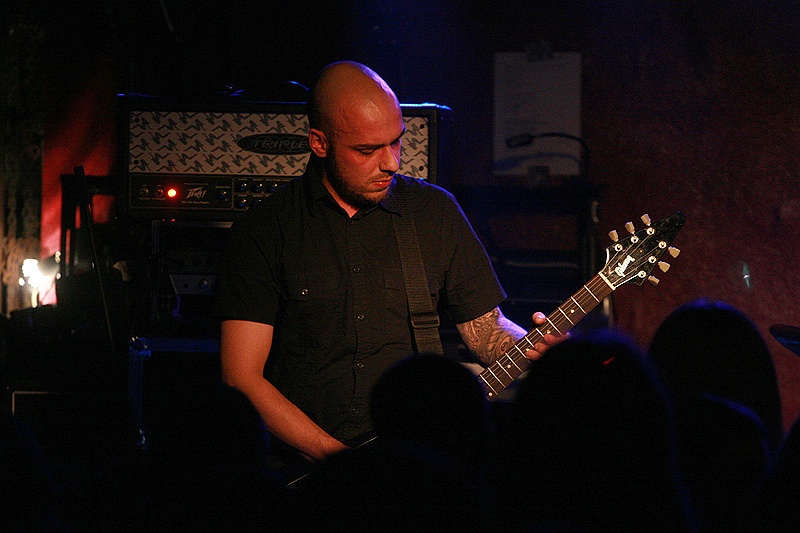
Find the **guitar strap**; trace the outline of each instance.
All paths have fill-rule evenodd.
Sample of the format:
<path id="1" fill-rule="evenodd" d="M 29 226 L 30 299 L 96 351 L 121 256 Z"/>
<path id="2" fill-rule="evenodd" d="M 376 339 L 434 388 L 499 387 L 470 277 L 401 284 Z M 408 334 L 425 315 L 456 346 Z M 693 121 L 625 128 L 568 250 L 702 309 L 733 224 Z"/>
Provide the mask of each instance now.
<path id="1" fill-rule="evenodd" d="M 392 216 L 401 261 L 412 328 L 417 353 L 433 353 L 443 355 L 443 350 L 438 330 L 440 323 L 440 319 L 432 304 L 419 245 L 415 223 L 412 211 L 408 206 L 407 190 L 394 192 L 400 208 L 400 216 Z"/>

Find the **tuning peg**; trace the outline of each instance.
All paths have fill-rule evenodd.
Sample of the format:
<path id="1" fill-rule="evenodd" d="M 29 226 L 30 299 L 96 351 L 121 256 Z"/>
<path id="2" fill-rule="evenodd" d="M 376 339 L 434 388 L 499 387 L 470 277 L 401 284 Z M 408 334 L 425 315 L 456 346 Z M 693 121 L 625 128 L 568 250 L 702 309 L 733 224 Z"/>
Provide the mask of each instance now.
<path id="1" fill-rule="evenodd" d="M 671 265 L 668 263 L 661 261 L 660 262 L 659 260 L 658 265 L 661 270 L 661 271 L 666 273 L 669 269 Z"/>
<path id="2" fill-rule="evenodd" d="M 653 286 L 659 285 L 658 284 L 660 280 L 654 276 L 650 275 L 647 279 Z"/>
<path id="3" fill-rule="evenodd" d="M 613 242 L 617 242 L 619 239 L 618 234 L 616 230 L 611 230 L 608 235 Z"/>
<path id="4" fill-rule="evenodd" d="M 651 224 L 651 219 L 649 215 L 647 214 L 645 214 L 641 216 L 641 219 L 646 226 L 650 226 Z"/>
<path id="5" fill-rule="evenodd" d="M 678 248 L 670 246 L 668 249 L 669 254 L 674 258 L 677 258 L 680 253 L 680 251 Z"/>
<path id="6" fill-rule="evenodd" d="M 635 228 L 632 222 L 627 222 L 625 225 L 626 230 L 630 233 L 632 234 L 635 232 Z"/>

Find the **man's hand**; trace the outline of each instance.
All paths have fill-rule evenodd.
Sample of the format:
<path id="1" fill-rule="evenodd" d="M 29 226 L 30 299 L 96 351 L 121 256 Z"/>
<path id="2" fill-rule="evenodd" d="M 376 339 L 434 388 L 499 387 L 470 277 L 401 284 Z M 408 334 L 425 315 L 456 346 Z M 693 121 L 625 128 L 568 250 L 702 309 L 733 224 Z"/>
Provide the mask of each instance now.
<path id="1" fill-rule="evenodd" d="M 542 356 L 550 347 L 562 342 L 570 336 L 569 331 L 563 335 L 555 335 L 545 330 L 542 341 L 535 343 L 532 349 L 526 350 L 525 357 L 531 360 L 536 360 Z M 537 312 L 532 315 L 533 324 L 537 327 L 546 323 L 546 317 L 542 312 Z"/>
<path id="2" fill-rule="evenodd" d="M 270 325 L 240 320 L 224 320 L 221 327 L 220 357 L 223 381 L 245 394 L 260 414 L 268 430 L 279 439 L 298 450 L 305 457 L 319 461 L 346 449 L 345 445 L 324 431 L 294 404 L 287 399 L 275 386 L 264 378 L 263 370 L 271 348 L 274 328 Z"/>
<path id="3" fill-rule="evenodd" d="M 466 345 L 479 359 L 484 366 L 490 365 L 500 357 L 518 341 L 526 335 L 527 331 L 504 316 L 498 307 L 468 322 L 456 324 L 457 329 Z M 525 357 L 532 360 L 538 359 L 550 346 L 554 345 L 568 337 L 568 334 L 557 336 L 546 332 L 542 341 L 537 343 L 531 350 L 526 351 Z M 532 315 L 534 325 L 538 327 L 546 323 L 546 317 L 541 311 Z"/>

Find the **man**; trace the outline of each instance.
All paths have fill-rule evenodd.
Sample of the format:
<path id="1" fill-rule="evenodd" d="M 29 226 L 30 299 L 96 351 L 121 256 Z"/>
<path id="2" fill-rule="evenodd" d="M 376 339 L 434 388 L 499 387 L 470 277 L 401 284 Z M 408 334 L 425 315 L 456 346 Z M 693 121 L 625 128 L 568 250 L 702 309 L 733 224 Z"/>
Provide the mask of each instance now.
<path id="1" fill-rule="evenodd" d="M 392 218 L 401 216 L 396 197 L 404 194 L 416 224 L 427 279 L 435 305 L 441 300 L 450 312 L 467 347 L 488 365 L 527 332 L 504 317 L 497 306 L 505 297 L 484 250 L 452 196 L 439 187 L 398 175 L 404 122 L 398 100 L 387 84 L 372 70 L 355 62 L 339 62 L 323 68 L 309 96 L 309 143 L 312 153 L 306 174 L 280 190 L 233 225 L 218 282 L 216 314 L 221 320 L 221 361 L 224 381 L 242 391 L 256 407 L 271 433 L 312 460 L 320 460 L 348 448 L 345 443 L 369 431 L 368 397 L 372 386 L 385 369 L 414 352 L 404 284 Z M 556 338 L 550 335 L 525 356 L 535 360 Z M 537 312 L 533 320 L 540 325 L 545 317 Z"/>

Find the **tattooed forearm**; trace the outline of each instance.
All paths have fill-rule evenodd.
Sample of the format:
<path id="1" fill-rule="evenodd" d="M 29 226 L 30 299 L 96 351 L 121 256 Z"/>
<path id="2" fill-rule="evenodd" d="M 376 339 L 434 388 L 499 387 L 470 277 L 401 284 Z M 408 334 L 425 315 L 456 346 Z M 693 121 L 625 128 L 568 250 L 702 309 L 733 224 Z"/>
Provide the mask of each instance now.
<path id="1" fill-rule="evenodd" d="M 513 322 L 505 317 L 498 307 L 491 311 L 471 321 L 459 324 L 456 327 L 469 350 L 478 357 L 483 364 L 489 365 L 503 354 L 518 340 L 526 334 L 524 330 Z"/>

